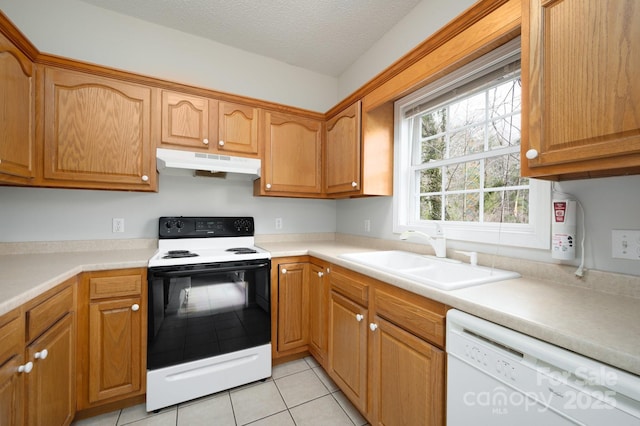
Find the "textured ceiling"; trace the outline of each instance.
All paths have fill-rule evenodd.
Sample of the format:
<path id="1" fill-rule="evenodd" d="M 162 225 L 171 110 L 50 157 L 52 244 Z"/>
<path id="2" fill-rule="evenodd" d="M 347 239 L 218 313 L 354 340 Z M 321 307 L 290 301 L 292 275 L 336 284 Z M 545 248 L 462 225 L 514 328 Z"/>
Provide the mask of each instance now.
<path id="1" fill-rule="evenodd" d="M 338 76 L 418 4 L 422 0 L 81 0 L 87 3 L 212 40 L 330 76 Z"/>

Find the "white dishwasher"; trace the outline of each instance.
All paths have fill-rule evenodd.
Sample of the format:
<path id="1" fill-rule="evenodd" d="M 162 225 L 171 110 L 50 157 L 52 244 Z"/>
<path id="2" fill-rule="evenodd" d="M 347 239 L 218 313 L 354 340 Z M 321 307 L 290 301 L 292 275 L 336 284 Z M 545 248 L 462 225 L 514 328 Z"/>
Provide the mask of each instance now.
<path id="1" fill-rule="evenodd" d="M 623 426 L 640 425 L 640 377 L 612 367 L 457 310 L 450 310 L 447 315 L 447 348 L 448 358 L 447 381 L 447 425 L 452 426 L 516 426 L 592 425 Z"/>

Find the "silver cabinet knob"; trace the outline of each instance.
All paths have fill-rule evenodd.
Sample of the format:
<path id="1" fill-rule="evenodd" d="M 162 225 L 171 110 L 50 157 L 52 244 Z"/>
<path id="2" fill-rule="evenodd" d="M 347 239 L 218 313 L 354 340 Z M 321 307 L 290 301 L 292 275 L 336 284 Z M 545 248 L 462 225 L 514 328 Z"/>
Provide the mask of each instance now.
<path id="1" fill-rule="evenodd" d="M 203 138 L 203 143 L 204 145 L 208 145 L 209 144 L 209 140 L 205 138 L 204 140 Z"/>
<path id="2" fill-rule="evenodd" d="M 221 146 L 221 147 L 225 145 L 225 142 L 222 140 L 219 141 L 219 146 Z"/>
<path id="3" fill-rule="evenodd" d="M 288 273 L 287 272 L 287 269 L 283 268 L 282 270 L 281 268 L 281 273 L 284 274 Z"/>
<path id="4" fill-rule="evenodd" d="M 139 310 L 140 308 L 139 304 L 134 304 L 131 306 L 131 310 L 135 312 Z"/>
<path id="5" fill-rule="evenodd" d="M 369 326 L 369 327 L 371 331 L 375 331 L 378 327 L 378 325 L 374 323 L 370 323 Z"/>
<path id="6" fill-rule="evenodd" d="M 42 349 L 44 350 L 35 353 L 34 356 L 35 359 L 39 359 L 43 360 L 47 358 L 48 354 L 48 350 L 46 349 Z"/>
<path id="7" fill-rule="evenodd" d="M 353 183 L 351 184 L 353 188 L 356 188 L 357 186 L 357 182 L 353 181 L 355 182 L 351 182 Z"/>
<path id="8" fill-rule="evenodd" d="M 361 314 L 356 314 L 356 319 L 359 323 L 360 322 L 363 320 L 364 316 Z"/>
<path id="9" fill-rule="evenodd" d="M 271 189 L 271 184 L 267 183 L 265 186 L 267 190 L 270 189 Z"/>
<path id="10" fill-rule="evenodd" d="M 32 371 L 33 367 L 33 363 L 31 362 L 27 362 L 27 363 L 18 367 L 18 372 L 21 373 L 29 373 Z"/>
<path id="11" fill-rule="evenodd" d="M 147 182 L 149 179 L 150 178 L 146 175 L 142 175 L 141 179 L 143 182 Z"/>
<path id="12" fill-rule="evenodd" d="M 318 277 L 323 277 L 324 273 L 323 272 L 319 272 L 317 273 Z"/>
<path id="13" fill-rule="evenodd" d="M 533 149 L 529 149 L 525 154 L 526 158 L 531 160 L 537 158 L 539 154 L 537 150 L 532 148 Z"/>

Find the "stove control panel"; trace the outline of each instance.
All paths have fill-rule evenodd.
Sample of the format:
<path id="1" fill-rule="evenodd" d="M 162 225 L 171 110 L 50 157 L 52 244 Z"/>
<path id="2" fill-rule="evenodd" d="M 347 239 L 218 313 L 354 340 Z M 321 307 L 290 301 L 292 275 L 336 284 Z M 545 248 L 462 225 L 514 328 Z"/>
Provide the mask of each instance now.
<path id="1" fill-rule="evenodd" d="M 254 236 L 254 217 L 181 217 L 159 217 L 159 238 L 164 239 L 187 238 L 201 238 Z"/>

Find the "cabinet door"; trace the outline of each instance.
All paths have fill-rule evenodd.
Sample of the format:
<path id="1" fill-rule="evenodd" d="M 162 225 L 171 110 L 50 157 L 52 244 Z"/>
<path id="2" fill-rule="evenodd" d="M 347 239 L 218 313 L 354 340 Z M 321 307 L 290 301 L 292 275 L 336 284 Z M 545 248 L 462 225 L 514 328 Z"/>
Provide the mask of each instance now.
<path id="1" fill-rule="evenodd" d="M 44 177 L 49 185 L 109 189 L 131 189 L 153 191 L 156 187 L 155 156 L 151 141 L 151 88 L 100 77 L 73 72 L 47 68 L 45 72 L 44 93 L 45 103 L 44 120 L 45 124 L 44 139 Z"/>
<path id="2" fill-rule="evenodd" d="M 24 422 L 25 398 L 24 389 L 25 377 L 31 370 L 32 364 L 27 366 L 24 362 L 25 338 L 25 325 L 24 316 L 21 309 L 0 316 L 0 424 L 12 426 L 22 426 Z M 18 370 L 22 365 L 23 371 Z"/>
<path id="3" fill-rule="evenodd" d="M 66 425 L 70 424 L 75 414 L 76 394 L 75 382 L 76 378 L 75 359 L 76 346 L 74 328 L 74 313 L 69 313 L 40 337 L 27 347 L 27 359 L 33 362 L 33 369 L 26 377 L 27 400 L 28 408 L 26 416 L 28 425 Z"/>
<path id="4" fill-rule="evenodd" d="M 219 139 L 216 143 L 217 149 L 220 153 L 236 154 L 244 156 L 258 158 L 260 153 L 259 146 L 258 132 L 259 126 L 259 109 L 244 105 L 221 101 L 219 104 Z"/>
<path id="5" fill-rule="evenodd" d="M 364 413 L 367 409 L 367 330 L 368 322 L 367 309 L 332 291 L 331 296 L 329 319 L 329 373 L 332 378 L 357 409 Z"/>
<path id="6" fill-rule="evenodd" d="M 326 368 L 326 360 L 328 348 L 328 316 L 330 285 L 329 281 L 325 275 L 328 271 L 324 266 L 312 263 L 310 264 L 309 279 L 309 335 L 310 351 L 322 366 Z"/>
<path id="7" fill-rule="evenodd" d="M 207 98 L 168 91 L 162 91 L 162 134 L 161 145 L 168 148 L 176 147 L 200 149 L 208 150 L 210 146 L 217 144 L 218 128 L 218 102 Z"/>
<path id="8" fill-rule="evenodd" d="M 358 192 L 360 188 L 361 174 L 361 102 L 358 101 L 327 122 L 325 149 L 326 160 L 325 169 L 325 190 L 328 194 L 350 192 Z"/>
<path id="9" fill-rule="evenodd" d="M 309 315 L 308 306 L 309 301 L 308 286 L 308 263 L 295 263 L 293 264 L 282 264 L 278 265 L 279 269 L 278 288 L 278 308 L 277 343 L 279 352 L 304 347 L 308 344 Z"/>
<path id="10" fill-rule="evenodd" d="M 92 302 L 89 307 L 89 399 L 91 403 L 139 391 L 143 382 L 141 367 L 142 363 L 141 358 L 147 355 L 142 353 L 141 330 L 142 318 L 141 301 L 139 297 Z"/>
<path id="11" fill-rule="evenodd" d="M 444 425 L 444 352 L 424 341 L 375 315 L 374 320 L 375 330 L 371 332 L 372 357 L 371 374 L 375 424 L 389 426 L 428 425 L 439 426 Z"/>
<path id="12" fill-rule="evenodd" d="M 23 372 L 18 372 L 18 368 L 23 364 L 23 357 L 16 355 L 0 366 L 0 424 L 10 426 L 22 426 L 24 423 L 24 376 L 29 373 Z"/>
<path id="13" fill-rule="evenodd" d="M 523 8 L 523 126 L 522 152 L 530 155 L 522 157 L 522 171 L 525 176 L 541 176 L 640 167 L 640 79 L 636 76 L 640 65 L 640 9 L 636 0 L 524 0 Z"/>
<path id="14" fill-rule="evenodd" d="M 263 135 L 265 139 L 265 159 L 263 165 L 262 184 L 265 193 L 318 194 L 322 191 L 321 176 L 322 125 L 320 121 L 302 118 L 286 114 L 266 111 L 265 116 L 265 127 Z"/>
<path id="15" fill-rule="evenodd" d="M 34 66 L 10 41 L 0 34 L 0 172 L 0 180 L 14 180 L 18 178 L 32 178 L 34 174 L 34 159 L 35 137 L 34 133 L 35 95 Z"/>

